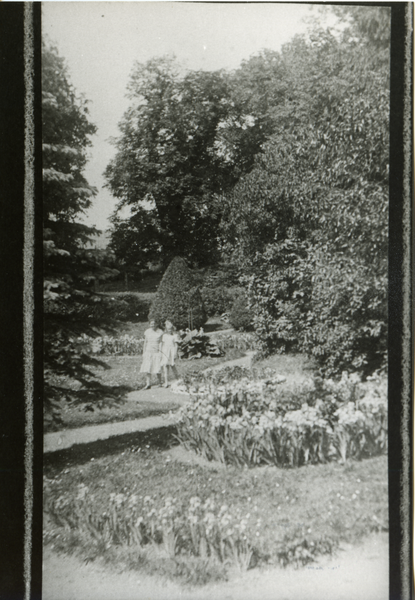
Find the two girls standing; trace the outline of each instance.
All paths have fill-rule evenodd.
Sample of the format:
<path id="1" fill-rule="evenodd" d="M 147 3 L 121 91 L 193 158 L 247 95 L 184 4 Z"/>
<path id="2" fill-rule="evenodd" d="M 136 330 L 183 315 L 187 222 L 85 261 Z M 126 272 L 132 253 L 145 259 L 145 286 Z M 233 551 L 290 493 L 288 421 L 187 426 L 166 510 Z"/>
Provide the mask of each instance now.
<path id="1" fill-rule="evenodd" d="M 172 323 L 166 320 L 164 332 L 157 327 L 156 323 L 153 319 L 150 323 L 150 328 L 146 330 L 144 335 L 143 362 L 139 371 L 146 374 L 146 385 L 144 389 L 149 389 L 151 386 L 151 375 L 156 373 L 159 385 L 161 385 L 161 371 L 163 368 L 165 381 L 164 387 L 168 387 L 168 370 L 171 369 L 176 379 L 178 375 L 175 365 L 175 360 L 178 350 L 178 337 L 174 332 Z"/>

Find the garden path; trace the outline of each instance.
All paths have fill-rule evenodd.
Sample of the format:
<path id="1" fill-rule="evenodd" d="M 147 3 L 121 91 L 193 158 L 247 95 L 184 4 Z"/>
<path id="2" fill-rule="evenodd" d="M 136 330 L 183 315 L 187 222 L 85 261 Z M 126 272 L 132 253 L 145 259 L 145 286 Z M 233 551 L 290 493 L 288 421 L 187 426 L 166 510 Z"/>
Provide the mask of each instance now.
<path id="1" fill-rule="evenodd" d="M 322 557 L 315 563 L 297 570 L 290 567 L 285 569 L 275 568 L 267 570 L 253 569 L 241 575 L 234 574 L 228 582 L 210 584 L 198 589 L 187 589 L 174 582 L 164 582 L 158 578 L 136 572 L 115 572 L 108 566 L 96 563 L 84 563 L 77 557 L 56 554 L 51 548 L 45 549 L 43 571 L 43 600 L 249 600 L 305 600 L 389 600 L 388 580 L 389 564 L 387 534 L 378 534 L 366 539 L 362 544 L 357 546 L 345 545 L 335 557 Z"/>
<path id="2" fill-rule="evenodd" d="M 59 451 L 81 444 L 86 444 L 100 440 L 104 440 L 113 437 L 165 427 L 174 424 L 174 416 L 170 418 L 166 414 L 157 416 L 153 416 L 126 421 L 100 424 L 44 434 L 44 453 Z M 186 402 L 186 396 L 173 393 L 170 388 L 154 387 L 147 390 L 138 390 L 128 394 L 128 399 L 152 402 L 182 404 Z M 244 357 L 224 362 L 211 368 L 216 370 L 229 366 L 251 366 L 253 352 L 247 352 Z"/>

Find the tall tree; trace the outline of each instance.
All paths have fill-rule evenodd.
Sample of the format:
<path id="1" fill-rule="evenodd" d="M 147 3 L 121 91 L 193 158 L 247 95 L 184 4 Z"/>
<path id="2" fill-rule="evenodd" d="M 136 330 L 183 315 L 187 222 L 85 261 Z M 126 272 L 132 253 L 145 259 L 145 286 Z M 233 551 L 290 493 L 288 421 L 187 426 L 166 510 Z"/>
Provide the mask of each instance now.
<path id="1" fill-rule="evenodd" d="M 271 346 L 298 338 L 303 347 L 318 356 L 324 366 L 334 369 L 346 365 L 368 369 L 380 364 L 386 349 L 386 308 L 389 94 L 388 9 L 350 7 L 340 15 L 349 20 L 341 33 L 317 29 L 308 37 L 298 37 L 284 47 L 279 60 L 285 67 L 278 72 L 284 73 L 287 92 L 269 112 L 274 122 L 274 132 L 265 144 L 253 170 L 239 181 L 229 198 L 223 229 L 230 245 L 238 248 L 243 266 L 253 273 L 250 280 L 252 300 L 256 304 L 258 330 Z"/>
<path id="2" fill-rule="evenodd" d="M 155 238 L 165 264 L 175 255 L 185 255 L 192 261 L 203 265 L 214 260 L 217 249 L 217 232 L 221 214 L 220 196 L 234 184 L 238 177 L 237 168 L 243 168 L 247 152 L 243 142 L 256 120 L 242 112 L 232 99 L 229 77 L 223 72 L 194 72 L 180 73 L 174 59 L 161 58 L 135 65 L 128 88 L 131 105 L 120 124 L 121 135 L 116 142 L 117 154 L 105 171 L 110 190 L 119 201 L 118 210 L 128 205 L 132 213 L 132 218 L 123 221 L 116 215 L 113 220 L 114 228 L 112 243 L 116 252 L 121 253 L 125 240 L 136 237 L 138 261 L 143 253 L 153 255 Z M 224 140 L 232 136 L 232 153 Z"/>
<path id="3" fill-rule="evenodd" d="M 70 82 L 66 66 L 56 47 L 43 41 L 42 50 L 42 106 L 44 231 L 44 338 L 45 408 L 48 415 L 52 414 L 54 406 L 62 399 L 77 399 L 85 402 L 96 397 L 97 389 L 102 390 L 87 366 L 98 362 L 85 355 L 77 346 L 73 339 L 80 333 L 93 328 L 94 322 L 83 317 L 91 312 L 87 305 L 93 306 L 97 300 L 89 290 L 90 283 L 98 274 L 102 276 L 111 269 L 106 268 L 99 256 L 86 248 L 86 243 L 96 230 L 81 223 L 77 219 L 90 206 L 97 189 L 89 185 L 83 173 L 87 158 L 87 148 L 91 144 L 90 137 L 97 129 L 89 120 L 87 101 L 77 96 Z"/>
<path id="4" fill-rule="evenodd" d="M 43 41 L 42 52 L 42 116 L 43 156 L 43 206 L 45 226 L 53 231 L 56 242 L 65 247 L 78 242 L 83 233 L 87 236 L 92 233 L 92 229 L 73 224 L 76 217 L 90 206 L 92 199 L 97 192 L 85 179 L 83 172 L 87 160 L 86 150 L 91 143 L 90 136 L 96 132 L 96 127 L 89 121 L 87 101 L 76 96 L 75 91 L 69 80 L 66 66 L 63 58 L 59 56 L 57 48 Z"/>

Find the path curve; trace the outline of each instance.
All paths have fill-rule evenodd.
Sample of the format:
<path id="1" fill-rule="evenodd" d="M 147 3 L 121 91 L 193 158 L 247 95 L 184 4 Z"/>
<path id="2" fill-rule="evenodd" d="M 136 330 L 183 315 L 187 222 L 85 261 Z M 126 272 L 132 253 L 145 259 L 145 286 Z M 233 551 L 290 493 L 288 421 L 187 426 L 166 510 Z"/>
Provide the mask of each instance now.
<path id="1" fill-rule="evenodd" d="M 82 427 L 45 434 L 43 452 L 48 453 L 64 450 L 76 445 L 85 444 L 118 436 L 165 427 L 175 423 L 174 416 L 169 418 L 167 414 L 152 416 L 144 418 Z M 127 396 L 129 400 L 137 400 L 156 403 L 160 402 L 166 404 L 170 403 L 182 406 L 187 400 L 187 396 L 173 393 L 170 388 L 158 387 L 153 387 L 148 390 L 141 390 L 130 392 Z M 215 371 L 226 367 L 241 366 L 251 367 L 253 352 L 247 352 L 245 356 L 234 360 L 224 362 L 211 368 Z"/>
<path id="2" fill-rule="evenodd" d="M 234 576 L 227 582 L 210 584 L 201 588 L 186 589 L 175 582 L 164 582 L 157 578 L 135 572 L 118 573 L 98 564 L 92 563 L 86 564 L 76 557 L 59 555 L 49 548 L 45 549 L 42 600 L 258 600 L 355 600 L 388 600 L 388 534 L 379 534 L 366 539 L 360 546 L 345 546 L 335 558 L 324 557 L 311 565 L 297 570 L 276 568 L 265 571 L 254 569 L 240 576 Z"/>

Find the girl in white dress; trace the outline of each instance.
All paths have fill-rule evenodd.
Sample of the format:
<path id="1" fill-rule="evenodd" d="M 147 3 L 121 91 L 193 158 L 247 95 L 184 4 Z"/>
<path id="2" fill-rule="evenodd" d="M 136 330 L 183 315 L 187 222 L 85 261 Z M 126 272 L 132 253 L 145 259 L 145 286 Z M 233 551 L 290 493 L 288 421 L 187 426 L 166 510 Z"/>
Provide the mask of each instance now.
<path id="1" fill-rule="evenodd" d="M 175 365 L 175 360 L 177 356 L 179 338 L 174 332 L 173 326 L 170 321 L 166 321 L 165 326 L 165 331 L 162 336 L 160 349 L 161 355 L 161 366 L 163 367 L 165 380 L 164 387 L 168 387 L 168 369 L 171 369 L 176 380 L 179 377 Z"/>
<path id="2" fill-rule="evenodd" d="M 157 327 L 155 320 L 150 320 L 150 328 L 146 330 L 144 336 L 143 359 L 140 371 L 146 375 L 146 385 L 144 389 L 149 389 L 151 386 L 151 375 L 156 373 L 158 380 L 160 386 L 161 384 L 161 360 L 160 347 L 161 339 L 163 335 L 163 331 Z"/>

